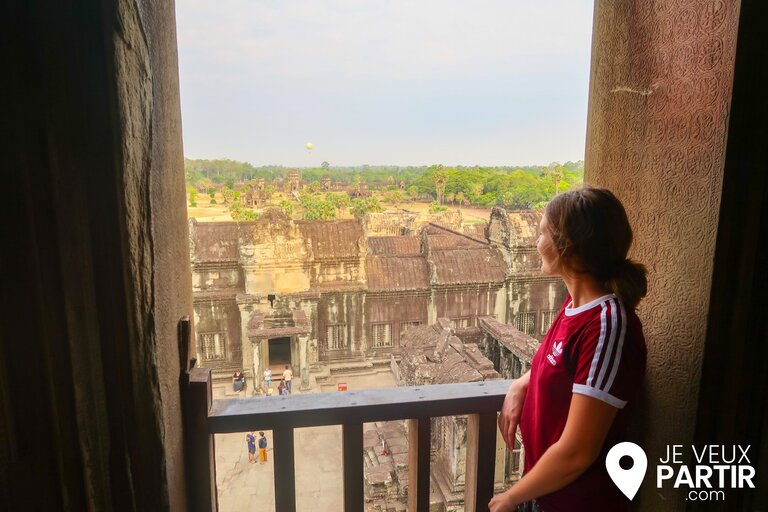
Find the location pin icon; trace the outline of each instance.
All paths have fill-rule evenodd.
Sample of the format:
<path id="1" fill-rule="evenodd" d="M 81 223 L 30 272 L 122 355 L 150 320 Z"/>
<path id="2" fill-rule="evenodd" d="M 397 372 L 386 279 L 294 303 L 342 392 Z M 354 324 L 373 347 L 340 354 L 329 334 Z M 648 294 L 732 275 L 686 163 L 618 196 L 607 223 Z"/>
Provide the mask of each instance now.
<path id="1" fill-rule="evenodd" d="M 606 457 L 606 467 L 609 475 L 618 488 L 631 500 L 634 498 L 645 476 L 647 468 L 647 458 L 643 449 L 636 444 L 629 442 L 622 442 L 612 447 Z M 632 458 L 633 464 L 630 469 L 623 469 L 620 464 L 620 459 L 625 456 Z"/>

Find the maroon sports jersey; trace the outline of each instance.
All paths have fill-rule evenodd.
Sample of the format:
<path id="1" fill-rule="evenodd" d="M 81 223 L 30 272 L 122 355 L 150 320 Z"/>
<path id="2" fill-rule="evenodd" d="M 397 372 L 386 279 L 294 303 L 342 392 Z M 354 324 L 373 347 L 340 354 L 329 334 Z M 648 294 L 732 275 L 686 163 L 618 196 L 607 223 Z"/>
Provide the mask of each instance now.
<path id="1" fill-rule="evenodd" d="M 613 293 L 576 308 L 570 308 L 571 296 L 567 298 L 532 360 L 530 381 L 521 417 L 520 427 L 525 451 L 525 473 L 532 468 L 547 449 L 559 439 L 565 426 L 573 393 L 579 393 L 604 401 L 619 409 L 599 457 L 578 479 L 560 490 L 536 499 L 544 512 L 619 511 L 628 510 L 630 502 L 610 480 L 605 467 L 605 456 L 611 447 L 624 440 L 629 410 L 627 404 L 632 404 L 641 386 L 646 366 L 646 349 L 641 324 L 635 313 L 624 305 Z"/>

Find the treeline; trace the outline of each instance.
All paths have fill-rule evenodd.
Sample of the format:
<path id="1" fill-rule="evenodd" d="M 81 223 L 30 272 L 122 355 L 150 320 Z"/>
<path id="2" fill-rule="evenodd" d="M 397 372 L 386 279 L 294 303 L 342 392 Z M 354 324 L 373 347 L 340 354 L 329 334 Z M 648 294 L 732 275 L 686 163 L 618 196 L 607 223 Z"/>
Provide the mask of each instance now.
<path id="1" fill-rule="evenodd" d="M 562 163 L 553 163 L 547 166 L 445 166 L 441 165 L 400 167 L 367 165 L 351 167 L 332 166 L 326 161 L 318 168 L 300 168 L 302 181 L 309 184 L 318 183 L 323 176 L 329 176 L 333 182 L 353 185 L 360 182 L 376 185 L 378 190 L 397 189 L 400 181 L 404 182 L 408 197 L 412 199 L 442 199 L 443 204 L 491 206 L 498 205 L 516 209 L 542 206 L 556 194 L 583 183 L 583 161 Z M 236 183 L 262 178 L 268 182 L 278 178 L 285 178 L 289 172 L 297 169 L 280 166 L 267 166 L 255 167 L 248 163 L 231 160 L 195 160 L 185 159 L 185 172 L 187 184 L 203 190 L 214 184 L 220 184 L 233 189 Z M 442 186 L 442 197 L 438 197 L 438 185 Z"/>

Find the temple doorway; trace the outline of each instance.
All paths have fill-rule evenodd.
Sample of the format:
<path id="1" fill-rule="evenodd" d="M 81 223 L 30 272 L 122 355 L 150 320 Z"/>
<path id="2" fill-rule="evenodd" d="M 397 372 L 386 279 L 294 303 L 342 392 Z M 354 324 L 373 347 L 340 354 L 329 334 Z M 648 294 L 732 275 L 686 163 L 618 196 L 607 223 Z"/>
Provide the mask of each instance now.
<path id="1" fill-rule="evenodd" d="M 268 358 L 268 364 L 276 380 L 283 372 L 285 365 L 291 365 L 291 337 L 279 337 L 279 338 L 268 339 L 268 349 L 269 353 Z"/>

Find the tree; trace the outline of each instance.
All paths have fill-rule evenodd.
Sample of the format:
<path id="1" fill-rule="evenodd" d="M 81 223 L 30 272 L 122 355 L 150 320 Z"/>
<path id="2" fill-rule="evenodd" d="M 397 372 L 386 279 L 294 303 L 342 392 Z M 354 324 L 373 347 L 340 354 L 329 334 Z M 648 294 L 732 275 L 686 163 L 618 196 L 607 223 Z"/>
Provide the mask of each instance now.
<path id="1" fill-rule="evenodd" d="M 430 213 L 435 213 L 442 212 L 447 210 L 447 207 L 441 205 L 435 201 L 434 201 L 430 203 L 429 210 Z"/>
<path id="2" fill-rule="evenodd" d="M 484 186 L 482 182 L 474 182 L 469 184 L 469 190 L 467 195 L 469 199 L 472 204 L 479 204 L 480 198 L 483 194 Z"/>
<path id="3" fill-rule="evenodd" d="M 215 195 L 216 189 L 213 187 L 207 187 L 206 191 L 210 199 L 210 204 L 216 204 Z"/>
<path id="4" fill-rule="evenodd" d="M 314 181 L 309 184 L 308 188 L 310 192 L 315 193 L 319 192 L 320 188 L 320 183 L 316 181 Z"/>
<path id="5" fill-rule="evenodd" d="M 349 195 L 345 192 L 330 192 L 325 195 L 325 200 L 330 202 L 334 207 L 338 211 L 349 206 L 351 201 Z"/>
<path id="6" fill-rule="evenodd" d="M 292 214 L 294 209 L 294 204 L 293 202 L 286 199 L 282 199 L 278 204 L 278 209 L 279 207 L 289 218 Z"/>
<path id="7" fill-rule="evenodd" d="M 463 192 L 457 192 L 455 196 L 455 200 L 458 201 L 460 206 L 464 206 L 463 205 L 466 200 L 466 199 Z"/>
<path id="8" fill-rule="evenodd" d="M 235 200 L 235 191 L 229 188 L 224 188 L 221 192 L 224 200 L 224 204 L 226 204 L 230 203 Z"/>
<path id="9" fill-rule="evenodd" d="M 300 196 L 300 202 L 302 207 L 304 220 L 333 220 L 336 216 L 336 210 L 332 203 L 307 193 L 302 193 Z"/>
<path id="10" fill-rule="evenodd" d="M 245 209 L 242 213 L 241 220 L 244 221 L 254 221 L 258 219 L 259 217 L 258 213 L 253 210 L 249 209 Z"/>
<path id="11" fill-rule="evenodd" d="M 324 160 L 321 164 L 321 167 L 325 170 L 327 170 L 328 169 L 330 165 L 329 162 L 325 161 Z"/>
<path id="12" fill-rule="evenodd" d="M 374 213 L 383 211 L 383 209 L 376 198 L 372 196 L 365 199 L 354 199 L 351 203 L 350 210 L 353 216 L 359 219 L 363 218 L 368 213 Z"/>
<path id="13" fill-rule="evenodd" d="M 230 204 L 228 209 L 231 217 L 235 222 L 241 220 L 242 214 L 244 208 L 240 202 L 234 202 Z"/>
<path id="14" fill-rule="evenodd" d="M 395 206 L 399 205 L 404 200 L 404 195 L 401 191 L 397 190 L 393 190 L 385 193 L 384 196 L 384 200 L 389 203 Z"/>
<path id="15" fill-rule="evenodd" d="M 443 165 L 438 164 L 430 167 L 430 174 L 433 182 L 434 182 L 437 200 L 438 203 L 442 205 L 443 201 L 443 195 L 446 182 L 448 178 L 448 174 Z"/>
<path id="16" fill-rule="evenodd" d="M 196 203 L 198 192 L 196 191 L 198 190 L 191 186 L 188 187 L 189 201 L 189 206 L 194 207 L 198 206 L 197 205 L 197 201 Z"/>
<path id="17" fill-rule="evenodd" d="M 419 194 L 418 189 L 416 186 L 412 185 L 407 188 L 407 193 L 411 200 L 415 200 L 418 196 Z"/>
<path id="18" fill-rule="evenodd" d="M 456 195 L 453 193 L 448 193 L 445 198 L 447 202 L 449 202 L 452 204 L 456 203 L 455 202 Z"/>
<path id="19" fill-rule="evenodd" d="M 275 187 L 271 184 L 265 186 L 264 191 L 265 198 L 268 200 L 272 198 L 275 193 Z"/>
<path id="20" fill-rule="evenodd" d="M 551 180 L 555 188 L 553 197 L 559 193 L 559 186 L 564 179 L 564 173 L 563 166 L 556 162 L 552 162 L 544 171 L 544 175 Z"/>
<path id="21" fill-rule="evenodd" d="M 513 209 L 525 209 L 530 208 L 532 204 L 548 200 L 551 194 L 548 189 L 550 182 L 548 178 L 533 175 L 522 170 L 511 173 L 509 183 L 501 192 L 498 201 L 502 204 Z"/>

